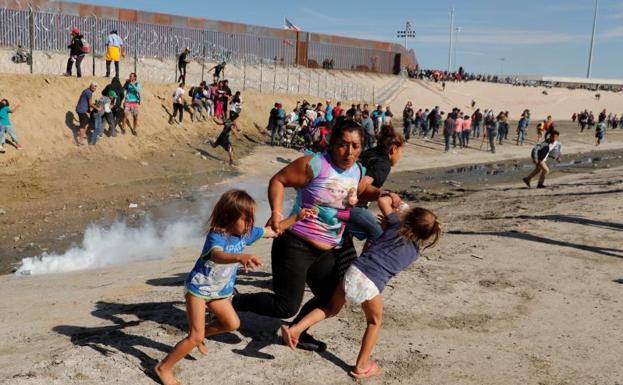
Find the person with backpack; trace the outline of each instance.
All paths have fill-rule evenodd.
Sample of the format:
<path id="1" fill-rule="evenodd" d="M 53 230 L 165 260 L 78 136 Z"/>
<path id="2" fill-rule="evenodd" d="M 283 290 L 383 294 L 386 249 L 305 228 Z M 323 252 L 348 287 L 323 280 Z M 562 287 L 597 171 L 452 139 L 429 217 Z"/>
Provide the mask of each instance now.
<path id="1" fill-rule="evenodd" d="M 68 60 L 66 69 L 65 76 L 72 76 L 72 68 L 75 63 L 77 77 L 79 78 L 82 76 L 81 67 L 81 63 L 87 53 L 90 52 L 90 45 L 86 41 L 78 28 L 74 27 L 71 31 L 71 41 L 68 47 L 70 50 L 70 56 Z"/>
<path id="2" fill-rule="evenodd" d="M 546 162 L 549 157 L 555 158 L 557 162 L 560 162 L 561 156 L 561 145 L 558 140 L 560 135 L 557 130 L 553 130 L 546 140 L 534 146 L 531 155 L 533 163 L 535 164 L 535 168 L 527 177 L 523 178 L 524 183 L 531 189 L 530 180 L 538 174 L 540 173 L 537 188 L 545 188 L 544 182 L 546 175 L 550 172 Z"/>
<path id="3" fill-rule="evenodd" d="M 117 33 L 117 29 L 113 29 L 107 38 L 106 43 L 106 77 L 110 77 L 110 72 L 111 62 L 114 62 L 115 70 L 115 77 L 119 78 L 119 64 L 121 57 L 125 56 L 123 40 Z"/>
<path id="4" fill-rule="evenodd" d="M 483 134 L 483 141 L 488 137 L 491 152 L 496 153 L 495 145 L 496 137 L 498 136 L 499 122 L 493 115 L 493 111 L 489 111 L 485 118 L 484 122 L 485 130 Z"/>

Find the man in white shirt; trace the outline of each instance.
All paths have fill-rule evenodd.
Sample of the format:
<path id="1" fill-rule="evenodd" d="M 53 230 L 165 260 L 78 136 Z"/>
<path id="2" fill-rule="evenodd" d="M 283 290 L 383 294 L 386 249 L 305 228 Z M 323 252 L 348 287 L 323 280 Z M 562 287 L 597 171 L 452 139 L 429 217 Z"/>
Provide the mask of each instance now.
<path id="1" fill-rule="evenodd" d="M 561 150 L 561 144 L 557 141 L 560 135 L 558 131 L 553 130 L 547 140 L 534 146 L 532 153 L 532 159 L 535 165 L 535 169 L 527 177 L 523 178 L 524 183 L 530 188 L 531 188 L 530 182 L 533 177 L 540 173 L 537 188 L 545 188 L 544 182 L 546 175 L 550 172 L 546 162 L 549 157 L 555 158 L 557 162 L 560 162 Z"/>

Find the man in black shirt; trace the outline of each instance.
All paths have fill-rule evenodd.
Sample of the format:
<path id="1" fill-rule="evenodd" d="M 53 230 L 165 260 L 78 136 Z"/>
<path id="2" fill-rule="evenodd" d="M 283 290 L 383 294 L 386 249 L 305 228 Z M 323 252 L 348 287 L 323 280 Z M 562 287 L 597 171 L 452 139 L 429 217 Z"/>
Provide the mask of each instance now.
<path id="1" fill-rule="evenodd" d="M 177 80 L 178 83 L 185 83 L 186 81 L 186 68 L 187 64 L 191 61 L 189 56 L 190 52 L 190 48 L 186 47 L 183 52 L 179 55 L 178 62 L 178 68 L 180 72 L 180 74 Z"/>

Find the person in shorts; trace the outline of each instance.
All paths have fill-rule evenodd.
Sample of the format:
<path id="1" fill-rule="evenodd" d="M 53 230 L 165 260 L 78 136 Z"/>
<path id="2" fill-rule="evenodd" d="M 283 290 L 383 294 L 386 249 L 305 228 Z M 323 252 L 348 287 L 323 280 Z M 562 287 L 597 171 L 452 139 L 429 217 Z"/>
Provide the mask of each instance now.
<path id="1" fill-rule="evenodd" d="M 215 117 L 213 120 L 216 124 L 224 126 L 222 131 L 215 141 L 210 140 L 209 142 L 213 148 L 219 147 L 220 146 L 228 152 L 229 160 L 229 164 L 232 165 L 234 164 L 233 153 L 233 147 L 231 141 L 231 136 L 232 132 L 238 139 L 238 133 L 241 131 L 234 122 L 236 118 L 232 117 L 223 121 L 220 120 Z"/>
<path id="2" fill-rule="evenodd" d="M 135 73 L 131 73 L 124 86 L 125 94 L 126 94 L 124 108 L 124 123 L 128 125 L 133 135 L 137 135 L 138 118 L 139 114 L 139 108 L 141 100 L 140 93 L 141 88 L 140 84 L 137 80 L 137 77 Z M 129 123 L 131 116 L 133 119 L 133 123 L 131 127 Z"/>
<path id="3" fill-rule="evenodd" d="M 99 110 L 95 103 L 93 99 L 93 94 L 97 88 L 97 83 L 91 83 L 88 89 L 83 90 L 79 98 L 78 102 L 76 106 L 76 113 L 78 114 L 79 122 L 79 137 L 75 140 L 79 146 L 84 144 L 83 140 L 87 139 L 86 133 L 90 120 L 89 112 L 92 110 Z"/>

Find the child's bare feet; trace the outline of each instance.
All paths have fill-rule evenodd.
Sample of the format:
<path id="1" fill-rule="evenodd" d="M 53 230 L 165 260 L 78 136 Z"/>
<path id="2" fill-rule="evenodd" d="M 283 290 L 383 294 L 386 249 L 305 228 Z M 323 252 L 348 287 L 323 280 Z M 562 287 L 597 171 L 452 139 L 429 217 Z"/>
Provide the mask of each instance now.
<path id="1" fill-rule="evenodd" d="M 290 330 L 287 325 L 282 325 L 281 328 L 281 335 L 284 343 L 288 346 L 293 350 L 295 349 L 297 344 L 298 344 L 298 339 L 292 336 L 291 332 L 290 334 Z"/>
<path id="2" fill-rule="evenodd" d="M 373 377 L 380 374 L 383 370 L 373 361 L 371 361 L 367 368 L 363 369 L 358 369 L 360 368 L 355 367 L 355 369 L 349 373 L 352 377 L 359 379 L 368 378 Z"/>
<path id="3" fill-rule="evenodd" d="M 204 342 L 203 342 L 197 346 L 198 351 L 203 355 L 205 356 L 208 355 L 208 349 Z"/>
<path id="4" fill-rule="evenodd" d="M 181 385 L 181 384 L 178 379 L 176 379 L 171 370 L 164 370 L 161 368 L 162 364 L 162 362 L 160 362 L 155 366 L 154 370 L 163 385 Z"/>

